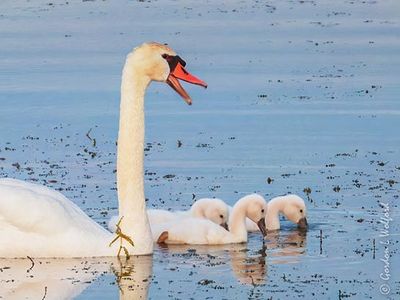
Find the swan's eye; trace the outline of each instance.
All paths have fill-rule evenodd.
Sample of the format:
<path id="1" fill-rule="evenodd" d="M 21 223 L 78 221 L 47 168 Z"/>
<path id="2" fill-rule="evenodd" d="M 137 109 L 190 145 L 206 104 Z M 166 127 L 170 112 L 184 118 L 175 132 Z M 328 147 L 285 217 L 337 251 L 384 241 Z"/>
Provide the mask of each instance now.
<path id="1" fill-rule="evenodd" d="M 304 210 L 300 209 L 300 213 L 303 213 L 303 211 Z"/>
<path id="2" fill-rule="evenodd" d="M 179 56 L 178 55 L 174 56 L 172 56 L 168 54 L 165 53 L 161 55 L 168 63 L 170 68 L 171 72 L 175 70 L 175 69 L 178 64 L 178 63 L 183 67 L 187 66 L 186 65 L 186 62 Z M 188 73 L 183 69 L 182 67 L 182 71 L 186 73 Z"/>
<path id="3" fill-rule="evenodd" d="M 221 213 L 220 218 L 223 219 L 223 215 Z"/>
<path id="4" fill-rule="evenodd" d="M 173 56 L 166 54 L 162 54 L 161 56 L 166 60 L 170 68 L 171 73 L 173 71 L 174 71 L 179 62 L 179 57 L 177 56 Z"/>

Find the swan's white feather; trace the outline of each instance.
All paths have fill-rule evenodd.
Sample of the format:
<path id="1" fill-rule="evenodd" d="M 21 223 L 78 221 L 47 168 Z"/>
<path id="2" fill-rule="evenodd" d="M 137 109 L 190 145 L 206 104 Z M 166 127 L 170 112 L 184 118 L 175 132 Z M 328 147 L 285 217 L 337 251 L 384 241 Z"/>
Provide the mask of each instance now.
<path id="1" fill-rule="evenodd" d="M 43 186 L 14 179 L 0 179 L 0 257 L 71 257 L 116 255 L 107 245 L 112 240 L 112 235 L 89 217 L 76 205 L 60 193 Z"/>
<path id="2" fill-rule="evenodd" d="M 197 245 L 205 244 L 209 245 L 226 244 L 240 242 L 229 231 L 207 219 L 192 218 L 188 217 L 173 221 L 172 222 L 162 223 L 152 225 L 153 238 L 155 242 L 164 231 L 168 231 L 169 236 L 167 243 L 172 244 L 199 244 Z"/>
<path id="3" fill-rule="evenodd" d="M 148 219 L 150 223 L 151 226 L 155 224 L 170 222 L 179 218 L 189 217 L 190 216 L 188 212 L 184 211 L 178 211 L 172 212 L 160 209 L 148 209 L 147 211 Z M 116 225 L 119 220 L 119 217 L 120 216 L 116 215 L 111 217 L 108 223 L 108 228 L 111 232 L 115 232 L 116 230 Z"/>
<path id="4" fill-rule="evenodd" d="M 262 196 L 255 194 L 251 194 L 240 199 L 234 206 L 230 215 L 229 226 L 230 232 L 210 220 L 190 217 L 178 219 L 170 222 L 157 224 L 152 225 L 152 234 L 155 241 L 160 237 L 163 232 L 168 232 L 168 238 L 164 241 L 168 244 L 206 244 L 211 245 L 226 244 L 247 242 L 246 217 L 250 217 L 257 220 L 264 218 L 267 210 L 267 204 L 265 200 Z"/>
<path id="5" fill-rule="evenodd" d="M 279 214 L 283 214 L 285 216 L 290 220 L 294 222 L 293 218 L 289 218 L 284 214 L 287 212 L 284 208 L 286 205 L 289 209 L 291 208 L 295 210 L 296 206 L 304 210 L 304 214 L 305 216 L 306 206 L 303 199 L 297 195 L 293 194 L 287 194 L 289 195 L 279 196 L 271 199 L 268 203 L 268 207 L 269 207 L 266 218 L 266 226 L 268 230 L 275 230 L 280 229 L 280 225 Z M 248 232 L 255 232 L 260 231 L 256 223 L 252 221 L 248 218 L 246 218 L 246 228 Z M 271 205 L 277 208 L 275 209 L 271 209 Z M 230 205 L 229 208 L 231 214 L 232 208 Z"/>
<path id="6" fill-rule="evenodd" d="M 259 229 L 256 223 L 251 220 L 248 218 L 247 217 L 245 221 L 246 225 L 246 228 L 248 232 L 255 232 L 259 231 Z M 230 215 L 231 215 L 233 207 L 231 206 L 229 206 L 229 211 Z"/>
<path id="7" fill-rule="evenodd" d="M 223 224 L 228 222 L 229 216 L 229 208 L 227 204 L 222 200 L 217 198 L 203 198 L 195 201 L 189 210 L 184 211 L 178 210 L 174 211 L 170 211 L 161 209 L 148 209 L 147 212 L 149 222 L 151 226 L 158 224 L 172 222 L 179 222 L 183 218 L 191 218 L 189 217 L 208 219 L 218 224 Z M 108 224 L 108 228 L 111 232 L 115 232 L 118 220 L 118 216 L 114 216 L 110 218 Z"/>

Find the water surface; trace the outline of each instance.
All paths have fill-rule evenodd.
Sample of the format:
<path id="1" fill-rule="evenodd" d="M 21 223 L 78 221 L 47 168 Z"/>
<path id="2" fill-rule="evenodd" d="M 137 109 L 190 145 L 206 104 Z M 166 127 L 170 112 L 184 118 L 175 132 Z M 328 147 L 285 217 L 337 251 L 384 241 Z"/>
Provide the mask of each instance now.
<path id="1" fill-rule="evenodd" d="M 397 221 L 390 222 L 390 238 L 380 238 L 382 209 L 380 202 L 389 203 L 391 218 L 398 219 L 399 177 L 400 115 L 398 75 L 399 65 L 399 3 L 395 1 L 233 1 L 222 3 L 190 1 L 183 3 L 172 1 L 7 1 L 0 3 L 0 102 L 0 175 L 32 181 L 58 189 L 103 226 L 117 210 L 115 175 L 115 143 L 117 135 L 120 75 L 125 55 L 135 46 L 147 40 L 166 42 L 188 62 L 188 69 L 209 84 L 208 90 L 188 86 L 195 104 L 189 108 L 166 85 L 154 84 L 149 89 L 146 105 L 146 193 L 149 207 L 184 209 L 201 197 L 220 197 L 230 204 L 248 193 L 257 192 L 268 198 L 294 192 L 306 199 L 311 226 L 306 235 L 284 220 L 280 234 L 270 234 L 264 247 L 260 235 L 251 233 L 248 244 L 218 247 L 180 247 L 156 248 L 153 259 L 139 258 L 124 262 L 113 259 L 87 260 L 33 260 L 0 260 L 1 297 L 5 299 L 39 299 L 45 295 L 47 299 L 120 299 L 136 297 L 185 299 L 282 298 L 385 299 L 381 293 L 384 247 L 381 242 L 389 241 L 391 274 L 389 298 L 395 299 L 400 292 L 397 270 L 399 266 L 399 226 Z"/>

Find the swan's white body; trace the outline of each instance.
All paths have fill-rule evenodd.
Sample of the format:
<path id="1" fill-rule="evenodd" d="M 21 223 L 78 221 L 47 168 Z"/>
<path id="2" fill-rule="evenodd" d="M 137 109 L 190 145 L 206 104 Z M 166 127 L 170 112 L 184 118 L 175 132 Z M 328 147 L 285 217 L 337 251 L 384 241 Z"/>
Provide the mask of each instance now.
<path id="1" fill-rule="evenodd" d="M 282 214 L 289 220 L 297 224 L 302 218 L 306 218 L 306 207 L 303 199 L 299 196 L 292 194 L 281 196 L 271 199 L 268 203 L 268 209 L 267 214 L 265 219 L 267 231 L 276 230 L 280 229 L 280 224 L 279 215 Z M 246 227 L 249 232 L 254 232 L 259 230 L 258 226 L 254 222 L 247 218 L 246 221 Z M 231 212 L 232 208 L 233 207 L 229 207 Z"/>
<path id="2" fill-rule="evenodd" d="M 147 213 L 151 228 L 152 226 L 159 224 L 169 222 L 178 222 L 184 218 L 198 218 L 207 219 L 219 225 L 223 226 L 228 223 L 229 217 L 229 210 L 228 206 L 225 202 L 220 199 L 210 198 L 203 198 L 198 200 L 193 204 L 189 210 L 185 211 L 170 211 L 159 209 L 147 209 Z M 112 216 L 108 224 L 108 227 L 111 232 L 115 232 L 118 220 L 118 216 Z"/>
<path id="3" fill-rule="evenodd" d="M 108 256 L 116 255 L 118 248 L 108 246 L 113 237 L 111 233 L 107 231 L 91 219 L 77 206 L 60 193 L 43 186 L 13 179 L 0 179 L 0 257 L 75 257 Z"/>
<path id="4" fill-rule="evenodd" d="M 121 89 L 120 122 L 118 141 L 117 170 L 117 180 L 120 223 L 121 232 L 135 243 L 133 247 L 127 238 L 120 241 L 130 255 L 142 255 L 151 254 L 153 250 L 153 243 L 150 225 L 147 218 L 144 191 L 143 161 L 144 137 L 144 100 L 145 90 L 151 81 L 158 81 L 167 82 L 184 98 L 186 102 L 191 103 L 191 99 L 179 84 L 177 78 L 183 78 L 201 85 L 206 86 L 206 84 L 186 72 L 180 64 L 170 64 L 179 60 L 175 52 L 165 45 L 154 43 L 148 43 L 134 49 L 127 57 L 123 71 Z M 108 247 L 113 235 L 101 227 L 81 210 L 72 202 L 59 193 L 42 186 L 11 179 L 3 179 L 0 183 L 0 257 L 78 257 L 111 256 L 117 255 L 119 247 L 119 241 Z"/>
<path id="5" fill-rule="evenodd" d="M 267 208 L 267 204 L 264 198 L 256 194 L 243 197 L 234 205 L 229 221 L 229 231 L 214 223 L 206 219 L 190 218 L 183 219 L 178 222 L 171 222 L 159 224 L 153 226 L 153 237 L 156 241 L 163 233 L 168 232 L 168 238 L 162 241 L 168 244 L 206 244 L 213 245 L 222 244 L 241 243 L 247 241 L 247 232 L 245 224 L 246 216 L 257 222 L 264 219 Z"/>
<path id="6" fill-rule="evenodd" d="M 259 231 L 259 229 L 256 223 L 251 220 L 250 219 L 246 217 L 245 224 L 246 228 L 248 232 L 254 232 Z M 229 206 L 229 213 L 232 214 L 233 207 L 231 206 Z"/>

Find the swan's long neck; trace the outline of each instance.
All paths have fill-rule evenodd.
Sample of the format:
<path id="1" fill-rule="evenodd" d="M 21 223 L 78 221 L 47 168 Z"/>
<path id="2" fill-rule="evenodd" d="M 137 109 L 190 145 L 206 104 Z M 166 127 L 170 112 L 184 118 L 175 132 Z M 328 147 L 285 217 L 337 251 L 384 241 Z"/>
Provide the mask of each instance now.
<path id="1" fill-rule="evenodd" d="M 246 215 L 247 205 L 246 201 L 241 201 L 239 200 L 233 207 L 230 218 L 229 219 L 229 230 L 235 237 L 237 239 L 241 241 L 247 241 L 247 237 L 246 220 Z"/>
<path id="2" fill-rule="evenodd" d="M 203 199 L 198 200 L 194 203 L 193 204 L 190 209 L 189 212 L 190 215 L 197 218 L 206 218 L 205 212 L 207 207 L 207 206 L 211 204 L 212 200 L 211 200 L 207 198 L 203 198 Z"/>
<path id="3" fill-rule="evenodd" d="M 129 254 L 146 254 L 152 252 L 152 241 L 150 228 L 147 217 L 146 210 L 144 190 L 144 176 L 143 172 L 145 124 L 144 115 L 144 97 L 145 91 L 150 82 L 149 78 L 145 76 L 140 76 L 136 70 L 133 59 L 128 56 L 123 72 L 121 90 L 120 119 L 118 141 L 117 168 L 117 182 L 120 218 L 123 217 L 121 224 L 122 232 L 130 237 L 135 242 L 135 246 Z"/>
<path id="4" fill-rule="evenodd" d="M 266 218 L 265 217 L 266 222 L 266 226 L 268 230 L 275 230 L 280 229 L 280 225 L 279 214 L 282 212 L 283 208 L 283 203 L 279 198 L 275 198 L 268 202 L 268 206 Z"/>

